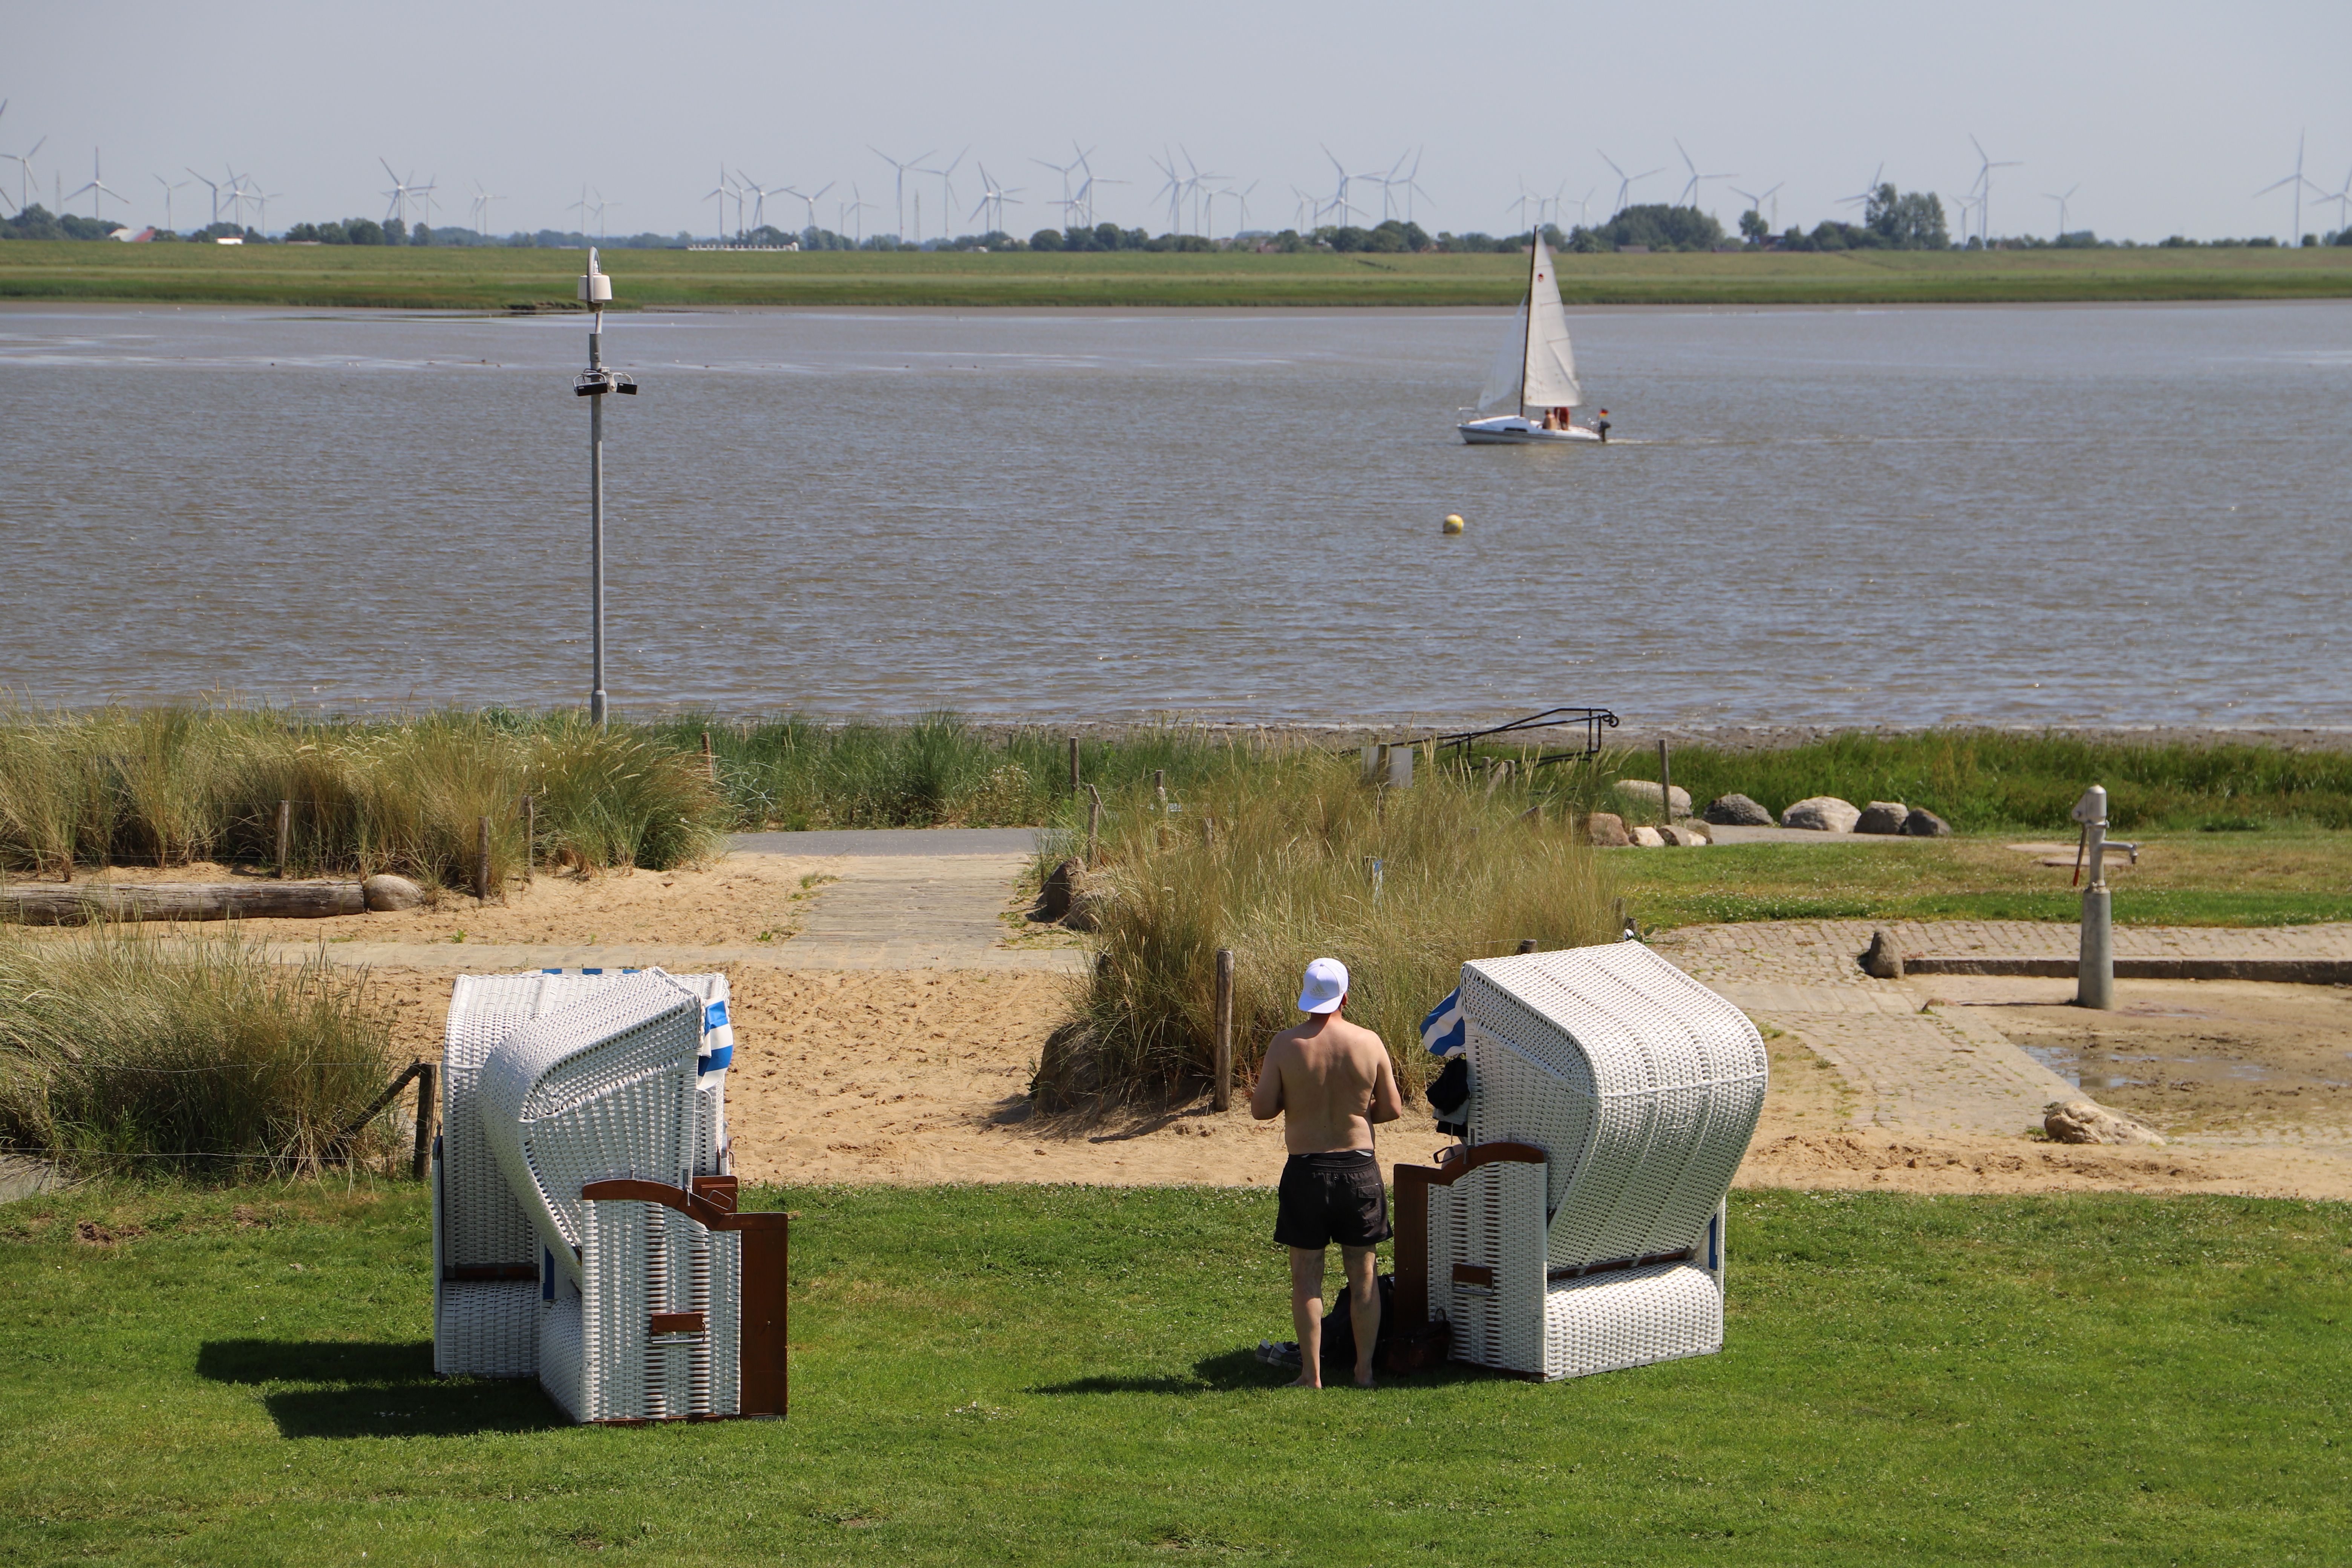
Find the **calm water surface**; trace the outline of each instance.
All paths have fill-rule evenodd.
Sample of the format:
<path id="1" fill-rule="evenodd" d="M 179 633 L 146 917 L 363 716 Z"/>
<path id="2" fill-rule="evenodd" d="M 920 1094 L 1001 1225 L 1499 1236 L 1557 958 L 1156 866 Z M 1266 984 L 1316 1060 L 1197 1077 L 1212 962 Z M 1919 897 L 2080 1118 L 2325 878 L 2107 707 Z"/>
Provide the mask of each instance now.
<path id="1" fill-rule="evenodd" d="M 2344 600 L 2352 484 L 2352 304 L 1576 313 L 1580 366 L 1622 438 L 1604 449 L 1465 448 L 1451 432 L 1508 321 L 1496 311 L 745 311 L 614 317 L 606 351 L 645 390 L 609 409 L 611 685 L 616 708 L 1116 718 L 1170 711 L 1268 721 L 1484 715 L 1554 703 L 1605 703 L 1639 722 L 2352 725 Z M 569 388 L 585 351 L 583 321 L 236 310 L 0 310 L 0 687 L 43 702 L 184 698 L 213 690 L 352 711 L 381 704 L 579 702 L 586 691 L 586 406 Z"/>

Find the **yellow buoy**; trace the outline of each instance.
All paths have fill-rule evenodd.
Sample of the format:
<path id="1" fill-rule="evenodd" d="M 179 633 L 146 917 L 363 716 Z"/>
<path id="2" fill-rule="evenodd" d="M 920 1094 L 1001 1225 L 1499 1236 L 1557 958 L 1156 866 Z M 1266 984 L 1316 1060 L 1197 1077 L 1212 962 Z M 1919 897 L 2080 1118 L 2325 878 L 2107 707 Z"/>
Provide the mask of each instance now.
<path id="1" fill-rule="evenodd" d="M 1449 514 L 1444 519 L 1443 531 L 1445 535 L 1459 535 L 1465 531 L 1465 520 L 1458 514 Z"/>

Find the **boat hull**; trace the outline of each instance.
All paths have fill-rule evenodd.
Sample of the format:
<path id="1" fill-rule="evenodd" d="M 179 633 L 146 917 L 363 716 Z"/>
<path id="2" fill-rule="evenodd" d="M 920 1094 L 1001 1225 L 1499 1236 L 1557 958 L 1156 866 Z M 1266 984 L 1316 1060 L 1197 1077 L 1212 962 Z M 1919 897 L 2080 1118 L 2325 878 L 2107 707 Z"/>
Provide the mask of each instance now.
<path id="1" fill-rule="evenodd" d="M 1465 444 L 1524 445 L 1574 443 L 1601 444 L 1597 432 L 1587 428 L 1546 429 L 1538 423 L 1519 417 L 1502 416 L 1463 423 L 1456 427 Z"/>

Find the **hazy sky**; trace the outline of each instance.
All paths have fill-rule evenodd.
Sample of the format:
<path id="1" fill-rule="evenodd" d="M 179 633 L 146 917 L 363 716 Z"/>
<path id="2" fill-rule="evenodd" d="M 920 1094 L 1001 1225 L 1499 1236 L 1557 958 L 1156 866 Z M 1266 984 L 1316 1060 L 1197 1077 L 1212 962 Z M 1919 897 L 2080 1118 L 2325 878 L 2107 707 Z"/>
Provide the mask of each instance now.
<path id="1" fill-rule="evenodd" d="M 149 224 L 165 216 L 156 173 L 248 171 L 270 195 L 268 225 L 385 211 L 383 159 L 437 184 L 440 221 L 464 223 L 475 181 L 508 198 L 492 208 L 495 229 L 567 227 L 583 182 L 602 188 L 612 229 L 711 232 L 718 167 L 805 190 L 838 181 L 816 215 L 829 227 L 855 182 L 869 233 L 891 229 L 892 173 L 866 143 L 902 157 L 971 149 L 957 177 L 956 231 L 976 230 L 977 164 L 1024 195 L 1005 225 L 1019 234 L 1058 220 L 1059 176 L 1030 161 L 1067 162 L 1073 138 L 1094 148 L 1103 219 L 1167 228 L 1153 156 L 1178 145 L 1251 195 L 1253 227 L 1293 223 L 1298 187 L 1328 197 L 1336 178 L 1319 142 L 1360 174 L 1423 148 L 1415 215 L 1428 228 L 1502 230 L 1522 184 L 1606 216 L 1617 188 L 1600 150 L 1632 172 L 1670 170 L 1634 186 L 1635 200 L 1675 200 L 1685 178 L 1677 135 L 1703 170 L 1739 175 L 1704 188 L 1701 203 L 1730 225 L 1746 204 L 1725 186 L 1780 190 L 1781 225 L 1837 215 L 1879 164 L 1905 189 L 1966 192 L 1979 173 L 1971 132 L 1994 157 L 1993 231 L 2050 233 L 2069 186 L 2068 226 L 2138 238 L 2289 233 L 2289 195 L 2253 193 L 2293 170 L 2298 134 L 2308 132 L 2305 175 L 2330 194 L 2352 187 L 2352 6 L 2341 3 L 2032 3 L 1610 5 L 1025 5 L 502 4 L 144 3 L 0 3 L 0 153 L 48 138 L 33 166 L 43 203 L 85 184 L 102 148 L 109 216 Z M 2341 208 L 2306 191 L 2303 228 L 2335 229 Z M 207 216 L 206 192 L 194 184 L 173 197 L 179 223 Z M 921 181 L 924 233 L 938 233 L 940 180 Z M 768 216 L 797 227 L 807 208 L 777 197 Z M 13 204 L 16 166 L 0 163 Z"/>

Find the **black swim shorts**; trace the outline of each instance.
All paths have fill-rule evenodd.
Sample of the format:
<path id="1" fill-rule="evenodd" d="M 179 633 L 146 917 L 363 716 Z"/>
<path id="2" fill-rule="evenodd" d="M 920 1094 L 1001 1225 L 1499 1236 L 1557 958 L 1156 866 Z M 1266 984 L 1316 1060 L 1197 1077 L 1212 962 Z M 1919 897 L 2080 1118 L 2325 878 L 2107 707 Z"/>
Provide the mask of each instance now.
<path id="1" fill-rule="evenodd" d="M 1345 1247 L 1369 1247 L 1391 1237 L 1384 1191 L 1377 1158 L 1372 1151 L 1361 1150 L 1291 1155 L 1280 1178 L 1276 1243 L 1287 1247 L 1319 1250 L 1334 1242 Z"/>

